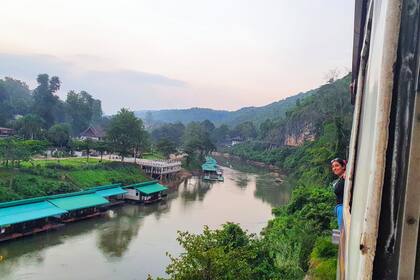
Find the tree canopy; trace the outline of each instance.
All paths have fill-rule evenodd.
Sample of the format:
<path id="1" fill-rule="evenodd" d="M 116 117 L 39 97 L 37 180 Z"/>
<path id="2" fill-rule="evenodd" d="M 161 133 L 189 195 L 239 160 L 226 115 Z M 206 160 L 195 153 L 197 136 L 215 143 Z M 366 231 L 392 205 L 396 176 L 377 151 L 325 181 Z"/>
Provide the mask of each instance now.
<path id="1" fill-rule="evenodd" d="M 84 130 L 92 123 L 99 121 L 102 116 L 101 101 L 93 98 L 90 94 L 85 91 L 81 91 L 79 94 L 74 91 L 70 91 L 67 95 L 66 102 L 65 101 L 66 112 L 68 116 L 69 122 L 71 124 L 74 136 L 78 134 Z"/>
<path id="2" fill-rule="evenodd" d="M 55 121 L 54 108 L 59 102 L 58 96 L 54 95 L 60 88 L 60 81 L 58 77 L 54 76 L 50 78 L 48 74 L 40 74 L 37 78 L 38 85 L 33 93 L 33 100 L 34 98 L 33 107 L 33 112 L 42 118 L 45 122 L 47 128 L 51 127 Z"/>
<path id="3" fill-rule="evenodd" d="M 134 151 L 134 150 L 143 148 L 146 143 L 145 139 L 147 134 L 144 129 L 143 122 L 135 116 L 133 112 L 123 108 L 116 115 L 112 117 L 107 129 L 107 137 L 114 151 L 120 154 L 122 160 L 128 155 Z"/>
<path id="4" fill-rule="evenodd" d="M 69 92 L 65 101 L 60 100 L 56 93 L 60 89 L 61 85 L 60 79 L 55 76 L 51 77 L 47 74 L 40 74 L 37 78 L 38 85 L 32 92 L 24 82 L 7 77 L 0 80 L 0 125 L 13 127 L 21 137 L 26 139 L 30 138 L 39 139 L 45 138 L 47 130 L 55 124 L 67 122 L 70 126 L 71 135 L 76 136 L 90 125 L 98 123 L 104 123 L 102 115 L 101 101 L 93 98 L 90 94 L 85 91 L 77 93 L 74 90 Z"/>

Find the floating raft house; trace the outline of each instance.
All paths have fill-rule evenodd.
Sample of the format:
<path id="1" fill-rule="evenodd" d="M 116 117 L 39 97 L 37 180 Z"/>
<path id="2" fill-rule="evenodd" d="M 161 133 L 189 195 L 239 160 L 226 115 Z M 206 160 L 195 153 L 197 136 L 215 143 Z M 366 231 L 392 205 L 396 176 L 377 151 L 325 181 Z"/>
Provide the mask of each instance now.
<path id="1" fill-rule="evenodd" d="M 224 181 L 224 179 L 222 175 L 222 173 L 217 164 L 217 161 L 213 158 L 209 156 L 207 158 L 206 156 L 206 161 L 203 165 L 202 163 L 202 170 L 204 174 L 203 178 L 204 180 L 217 181 Z"/>
<path id="2" fill-rule="evenodd" d="M 129 192 L 125 196 L 126 199 L 134 201 L 138 201 L 146 203 L 150 203 L 161 200 L 166 194 L 165 192 L 168 188 L 158 183 L 158 181 L 152 181 L 150 182 L 140 183 L 127 186 L 123 187 Z"/>
<path id="3" fill-rule="evenodd" d="M 131 200 L 130 193 L 134 193 L 137 201 L 148 203 L 162 199 L 167 188 L 161 185 L 156 181 L 152 181 L 128 186 L 121 186 L 121 184 L 116 184 L 93 187 L 84 191 L 19 200 L 10 202 L 0 203 L 0 242 L 17 238 L 57 228 L 62 226 L 66 223 L 94 217 L 102 214 L 103 210 L 112 206 L 123 203 L 127 200 Z"/>

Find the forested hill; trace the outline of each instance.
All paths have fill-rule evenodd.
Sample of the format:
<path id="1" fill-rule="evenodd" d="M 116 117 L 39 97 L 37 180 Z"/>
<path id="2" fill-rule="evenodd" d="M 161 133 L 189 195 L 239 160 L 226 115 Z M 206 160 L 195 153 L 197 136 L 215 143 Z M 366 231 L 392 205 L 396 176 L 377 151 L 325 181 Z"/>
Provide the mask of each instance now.
<path id="1" fill-rule="evenodd" d="M 285 112 L 285 116 L 270 123 L 266 123 L 265 130 L 260 132 L 264 135 L 260 135 L 266 142 L 275 143 L 281 146 L 300 146 L 306 141 L 311 141 L 317 139 L 325 131 L 327 125 L 331 124 L 339 131 L 343 131 L 348 134 L 351 127 L 353 106 L 351 104 L 349 91 L 350 75 L 349 75 L 330 83 L 326 84 L 315 90 L 312 95 L 298 101 L 295 105 Z"/>
<path id="2" fill-rule="evenodd" d="M 187 124 L 194 121 L 201 121 L 208 120 L 214 123 L 215 125 L 226 124 L 232 127 L 247 121 L 251 121 L 258 124 L 267 119 L 270 119 L 282 117 L 288 109 L 295 105 L 298 99 L 302 99 L 312 94 L 315 91 L 313 90 L 307 92 L 301 93 L 273 103 L 260 107 L 247 107 L 234 111 L 216 110 L 205 108 L 175 109 L 148 111 L 139 111 L 135 112 L 137 116 L 143 119 L 148 124 L 169 123 L 180 122 L 184 124 Z"/>
<path id="3" fill-rule="evenodd" d="M 316 183 L 323 185 L 331 180 L 328 162 L 335 157 L 345 157 L 347 152 L 351 129 L 353 107 L 350 101 L 350 95 L 348 89 L 351 78 L 350 74 L 342 78 L 322 86 L 311 95 L 300 101 L 286 112 L 284 117 L 276 120 L 267 120 L 260 126 L 257 136 L 231 148 L 230 153 L 245 158 L 277 165 L 297 178 L 309 185 Z M 309 178 L 303 179 L 307 174 Z"/>

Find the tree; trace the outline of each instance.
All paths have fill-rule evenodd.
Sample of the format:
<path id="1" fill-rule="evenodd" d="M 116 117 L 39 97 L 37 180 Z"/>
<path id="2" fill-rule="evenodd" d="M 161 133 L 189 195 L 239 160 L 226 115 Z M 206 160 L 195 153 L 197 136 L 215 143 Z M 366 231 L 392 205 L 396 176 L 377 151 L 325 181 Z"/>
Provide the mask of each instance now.
<path id="1" fill-rule="evenodd" d="M 99 121 L 102 116 L 101 102 L 99 100 L 95 100 L 90 94 L 85 91 L 81 91 L 79 94 L 74 91 L 70 91 L 67 95 L 66 102 L 65 101 L 66 112 L 69 118 L 69 121 L 72 127 L 72 131 L 75 136 L 84 130 L 92 123 Z"/>
<path id="2" fill-rule="evenodd" d="M 33 106 L 33 112 L 42 118 L 45 122 L 47 128 L 51 127 L 55 121 L 54 112 L 54 108 L 59 101 L 58 97 L 53 94 L 60 89 L 60 81 L 58 77 L 54 76 L 49 78 L 48 74 L 40 74 L 37 79 L 38 85 L 33 94 L 34 101 Z"/>
<path id="3" fill-rule="evenodd" d="M 97 141 L 95 142 L 94 143 L 94 149 L 100 153 L 100 162 L 102 162 L 103 156 L 103 154 L 107 151 L 109 151 L 109 144 L 107 142 L 103 141 Z"/>
<path id="4" fill-rule="evenodd" d="M 32 99 L 31 92 L 27 84 L 19 80 L 14 79 L 9 77 L 5 77 L 4 80 L 0 80 L 0 105 L 3 115 L 6 111 L 9 120 L 18 115 L 24 115 L 29 113 L 32 105 Z"/>
<path id="5" fill-rule="evenodd" d="M 134 162 L 136 162 L 136 158 L 141 156 L 144 151 L 150 147 L 150 138 L 148 132 L 145 130 L 142 119 L 138 119 L 138 124 L 139 128 L 137 129 L 136 134 L 134 140 L 133 152 L 134 156 Z"/>
<path id="6" fill-rule="evenodd" d="M 266 119 L 265 121 L 261 123 L 259 129 L 261 138 L 265 138 L 268 134 L 271 129 L 273 129 L 274 125 L 274 122 L 270 119 Z"/>
<path id="7" fill-rule="evenodd" d="M 184 135 L 184 147 L 191 151 L 198 152 L 202 155 L 206 154 L 214 150 L 215 148 L 214 144 L 211 141 L 209 133 L 203 129 L 203 127 L 198 123 L 192 121 L 186 128 Z"/>
<path id="8" fill-rule="evenodd" d="M 144 136 L 143 129 L 142 121 L 135 117 L 134 112 L 128 110 L 123 108 L 114 116 L 113 116 L 106 131 L 107 135 L 107 138 L 110 142 L 112 146 L 114 151 L 119 153 L 123 162 L 125 156 L 129 155 L 130 151 L 134 150 L 141 140 L 138 138 Z"/>
<path id="9" fill-rule="evenodd" d="M 78 150 L 83 151 L 85 151 L 86 155 L 86 160 L 88 163 L 89 159 L 90 153 L 92 149 L 95 149 L 96 145 L 96 143 L 90 139 L 88 138 L 85 139 L 80 141 L 75 142 L 75 146 L 76 146 Z"/>
<path id="10" fill-rule="evenodd" d="M 164 124 L 160 127 L 153 130 L 151 134 L 153 140 L 157 142 L 164 139 L 170 139 L 178 148 L 182 143 L 182 138 L 184 134 L 185 128 L 185 127 L 182 123 L 178 122 L 179 123 L 174 123 Z"/>
<path id="11" fill-rule="evenodd" d="M 325 79 L 329 85 L 333 83 L 337 80 L 341 73 L 341 71 L 337 68 L 333 68 L 335 69 L 330 69 L 325 75 Z"/>
<path id="12" fill-rule="evenodd" d="M 166 157 L 169 157 L 169 155 L 176 152 L 176 148 L 175 143 L 174 143 L 168 139 L 161 139 L 156 145 L 157 149 Z"/>
<path id="13" fill-rule="evenodd" d="M 221 229 L 211 230 L 205 226 L 202 234 L 193 234 L 186 232 L 179 232 L 177 240 L 184 249 L 184 253 L 178 257 L 174 257 L 169 254 L 171 262 L 167 267 L 166 271 L 170 279 L 200 280 L 239 279 L 245 280 L 258 279 L 274 279 L 276 271 L 273 264 L 261 258 L 260 254 L 264 252 L 261 248 L 261 242 L 253 235 L 249 235 L 236 224 L 230 223 L 225 223 Z"/>
<path id="14" fill-rule="evenodd" d="M 33 156 L 42 152 L 47 148 L 48 144 L 46 141 L 30 140 L 20 140 L 11 138 L 7 138 L 0 141 L 0 158 L 3 162 L 3 164 L 8 166 L 10 162 L 12 166 L 19 166 L 20 161 L 31 161 Z"/>
<path id="15" fill-rule="evenodd" d="M 213 142 L 219 144 L 224 142 L 228 140 L 230 132 L 230 131 L 229 127 L 225 124 L 224 124 L 219 127 L 214 129 L 211 134 L 211 138 Z"/>
<path id="16" fill-rule="evenodd" d="M 47 136 L 49 141 L 56 147 L 61 149 L 67 146 L 68 146 L 70 139 L 70 128 L 68 124 L 62 123 L 64 124 L 56 124 L 51 127 L 48 131 Z"/>
<path id="17" fill-rule="evenodd" d="M 255 137 L 257 136 L 257 131 L 254 124 L 250 121 L 246 121 L 236 126 L 233 131 L 234 136 L 238 136 L 244 139 L 256 138 Z"/>
<path id="18" fill-rule="evenodd" d="M 7 121 L 11 119 L 13 115 L 13 110 L 9 103 L 8 102 L 8 94 L 2 82 L 4 81 L 0 80 L 0 109 L 1 107 L 0 114 L 0 125 L 4 125 L 8 122 Z"/>
<path id="19" fill-rule="evenodd" d="M 212 133 L 215 128 L 215 126 L 212 122 L 208 120 L 205 120 L 200 123 L 201 127 L 205 130 L 204 131 L 210 134 Z"/>
<path id="20" fill-rule="evenodd" d="M 17 134 L 25 139 L 30 139 L 32 140 L 41 138 L 43 134 L 43 130 L 42 129 L 44 125 L 44 124 L 43 120 L 37 115 L 29 114 L 22 117 L 15 121 L 14 126 L 14 127 L 17 132 Z"/>

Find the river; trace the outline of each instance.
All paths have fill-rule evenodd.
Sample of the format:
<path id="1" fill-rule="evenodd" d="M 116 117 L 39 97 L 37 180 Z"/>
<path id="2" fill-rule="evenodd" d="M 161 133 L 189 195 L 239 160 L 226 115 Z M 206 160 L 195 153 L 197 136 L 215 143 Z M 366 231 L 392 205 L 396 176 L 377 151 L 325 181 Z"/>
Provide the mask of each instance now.
<path id="1" fill-rule="evenodd" d="M 126 205 L 112 210 L 102 217 L 70 224 L 59 230 L 1 244 L 0 245 L 0 280 L 29 279 L 33 280 L 82 279 L 146 279 L 148 274 L 166 277 L 165 268 L 169 261 L 166 252 L 176 255 L 183 251 L 176 240 L 178 230 L 199 233 L 205 224 L 214 229 L 227 221 L 238 223 L 250 232 L 258 234 L 272 216 L 271 209 L 287 202 L 290 195 L 290 187 L 275 181 L 275 177 L 267 171 L 254 168 L 248 170 L 237 167 L 233 168 L 223 167 L 225 182 L 210 183 L 204 182 L 194 176 L 170 191 L 167 200 L 156 204 L 147 206 L 137 205 Z"/>

